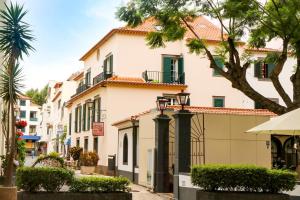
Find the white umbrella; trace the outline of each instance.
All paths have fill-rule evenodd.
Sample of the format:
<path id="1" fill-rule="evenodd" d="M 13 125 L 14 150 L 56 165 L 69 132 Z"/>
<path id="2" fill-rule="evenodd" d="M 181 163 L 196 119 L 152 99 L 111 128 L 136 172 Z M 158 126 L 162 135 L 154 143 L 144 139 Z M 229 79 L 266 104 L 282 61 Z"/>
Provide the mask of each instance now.
<path id="1" fill-rule="evenodd" d="M 300 108 L 298 109 L 297 109 L 277 117 L 272 118 L 268 121 L 251 129 L 245 132 L 250 133 L 264 134 L 291 135 L 300 135 Z"/>

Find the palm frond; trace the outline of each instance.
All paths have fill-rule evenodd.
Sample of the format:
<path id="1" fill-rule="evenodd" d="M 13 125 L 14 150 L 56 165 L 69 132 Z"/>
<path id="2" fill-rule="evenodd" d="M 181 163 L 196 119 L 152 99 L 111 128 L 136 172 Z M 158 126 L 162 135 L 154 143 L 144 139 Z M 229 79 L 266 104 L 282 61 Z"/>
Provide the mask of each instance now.
<path id="1" fill-rule="evenodd" d="M 17 100 L 19 95 L 23 94 L 22 93 L 21 91 L 24 86 L 22 83 L 24 79 L 24 77 L 22 73 L 22 69 L 19 64 L 16 64 L 14 68 L 13 66 L 13 70 L 11 76 L 10 76 L 9 71 L 7 66 L 5 66 L 1 71 L 0 78 L 0 97 L 2 97 L 5 102 L 9 102 L 10 98 L 10 93 L 9 89 L 10 83 L 10 77 L 12 78 L 12 94 L 14 103 L 16 103 Z"/>
<path id="2" fill-rule="evenodd" d="M 2 51 L 6 59 L 12 57 L 16 60 L 23 59 L 23 54 L 28 55 L 30 50 L 34 50 L 34 48 L 30 45 L 30 41 L 34 40 L 29 24 L 23 21 L 24 16 L 28 13 L 23 7 L 17 4 L 18 3 L 14 4 L 10 3 L 10 5 L 5 4 L 5 9 L 0 11 L 1 23 L 2 25 L 0 29 L 0 51 Z"/>

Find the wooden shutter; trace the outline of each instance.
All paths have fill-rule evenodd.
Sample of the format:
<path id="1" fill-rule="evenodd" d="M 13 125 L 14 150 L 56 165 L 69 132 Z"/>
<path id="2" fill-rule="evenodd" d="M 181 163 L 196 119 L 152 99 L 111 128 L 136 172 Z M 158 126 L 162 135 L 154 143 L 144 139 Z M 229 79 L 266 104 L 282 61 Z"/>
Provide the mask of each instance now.
<path id="1" fill-rule="evenodd" d="M 69 135 L 71 135 L 72 127 L 72 113 L 69 113 Z"/>
<path id="2" fill-rule="evenodd" d="M 273 63 L 268 63 L 267 66 L 267 77 L 265 78 L 270 78 L 270 76 L 275 67 L 275 64 Z"/>
<path id="3" fill-rule="evenodd" d="M 96 105 L 96 101 L 94 98 L 93 102 L 92 115 L 92 122 L 95 122 L 95 116 L 96 110 L 95 112 Z"/>
<path id="4" fill-rule="evenodd" d="M 107 73 L 107 57 L 104 61 L 103 65 L 103 69 L 105 74 Z"/>
<path id="5" fill-rule="evenodd" d="M 221 69 L 225 68 L 224 67 L 224 64 L 222 58 L 220 57 L 216 57 L 218 56 L 214 57 L 214 60 L 217 66 Z M 214 69 L 213 75 L 216 76 L 220 76 L 221 75 L 218 71 Z"/>
<path id="6" fill-rule="evenodd" d="M 97 113 L 97 122 L 101 122 L 101 98 L 97 99 L 97 110 L 98 108 Z"/>
<path id="7" fill-rule="evenodd" d="M 76 107 L 75 110 L 75 131 L 77 134 L 78 130 L 78 107 Z"/>
<path id="8" fill-rule="evenodd" d="M 254 77 L 261 78 L 262 78 L 262 62 L 260 61 L 256 61 L 254 65 Z"/>
<path id="9" fill-rule="evenodd" d="M 79 129 L 79 132 L 81 132 L 82 118 L 82 106 L 80 106 L 79 109 L 78 119 L 79 121 L 79 127 L 78 125 Z"/>
<path id="10" fill-rule="evenodd" d="M 109 57 L 110 61 L 110 67 L 109 65 L 110 69 L 111 70 L 109 70 L 112 75 L 113 71 L 113 55 L 112 55 Z"/>
<path id="11" fill-rule="evenodd" d="M 163 82 L 166 83 L 171 83 L 171 62 L 172 58 L 168 57 L 163 57 Z"/>
<path id="12" fill-rule="evenodd" d="M 86 104 L 84 104 L 83 107 L 83 111 L 82 116 L 83 120 L 82 129 L 84 131 L 86 131 Z"/>
<path id="13" fill-rule="evenodd" d="M 185 83 L 184 68 L 184 60 L 181 56 L 178 60 L 178 73 L 179 83 L 183 84 Z"/>

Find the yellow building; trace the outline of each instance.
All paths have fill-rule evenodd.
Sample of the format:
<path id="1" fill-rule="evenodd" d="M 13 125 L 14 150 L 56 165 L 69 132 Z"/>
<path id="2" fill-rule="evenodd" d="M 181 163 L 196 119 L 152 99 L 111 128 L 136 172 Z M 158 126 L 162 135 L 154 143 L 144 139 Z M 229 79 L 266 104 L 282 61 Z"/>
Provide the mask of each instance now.
<path id="1" fill-rule="evenodd" d="M 270 143 L 271 139 L 269 135 L 264 135 L 248 134 L 244 132 L 249 129 L 268 120 L 271 117 L 276 115 L 266 110 L 244 109 L 225 108 L 195 107 L 190 107 L 185 108 L 193 113 L 191 131 L 191 165 L 200 164 L 253 164 L 266 167 L 271 168 L 272 164 L 271 159 L 271 147 Z M 118 174 L 125 176 L 141 185 L 148 187 L 153 188 L 154 184 L 154 167 L 155 159 L 154 155 L 155 149 L 155 122 L 152 120 L 159 114 L 157 110 L 152 110 L 133 116 L 137 121 L 138 126 L 137 141 L 137 164 L 134 169 L 132 165 L 133 159 L 133 149 L 132 134 L 133 130 L 132 117 L 126 119 L 112 124 L 119 129 L 117 164 L 118 168 Z M 169 126 L 169 173 L 172 177 L 174 164 L 175 140 L 175 122 L 173 116 L 174 112 L 180 108 L 172 106 L 170 110 L 164 111 L 171 119 Z M 170 179 L 170 189 L 172 182 L 173 178 Z M 135 173 L 135 177 L 133 177 L 133 168 Z"/>

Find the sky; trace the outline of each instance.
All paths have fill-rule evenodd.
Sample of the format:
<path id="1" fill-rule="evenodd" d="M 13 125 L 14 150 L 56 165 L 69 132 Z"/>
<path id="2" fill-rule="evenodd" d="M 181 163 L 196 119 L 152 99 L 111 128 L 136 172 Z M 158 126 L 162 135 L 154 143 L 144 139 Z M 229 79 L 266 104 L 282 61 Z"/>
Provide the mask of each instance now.
<path id="1" fill-rule="evenodd" d="M 113 28 L 118 27 L 124 24 L 115 18 L 115 13 L 118 7 L 126 2 L 126 0 L 13 0 L 23 5 L 28 12 L 25 21 L 31 25 L 35 40 L 32 44 L 36 51 L 30 53 L 29 57 L 24 58 L 21 62 L 24 72 L 24 77 L 25 90 L 32 88 L 41 88 L 47 84 L 49 80 L 53 80 L 62 81 L 66 79 L 73 73 L 79 70 L 83 67 L 83 63 L 79 61 L 80 57 L 86 52 L 95 44 L 107 33 Z"/>

